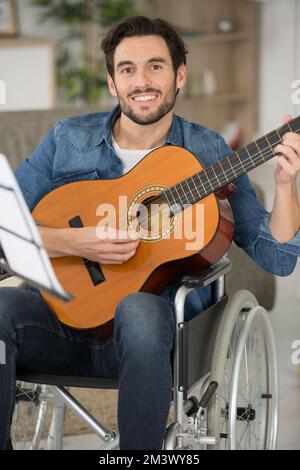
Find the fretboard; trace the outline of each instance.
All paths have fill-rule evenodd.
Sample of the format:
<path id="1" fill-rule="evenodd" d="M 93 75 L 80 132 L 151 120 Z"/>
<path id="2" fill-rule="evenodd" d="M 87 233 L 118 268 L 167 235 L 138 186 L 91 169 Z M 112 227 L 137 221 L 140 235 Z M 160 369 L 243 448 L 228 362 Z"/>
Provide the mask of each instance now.
<path id="1" fill-rule="evenodd" d="M 226 156 L 221 160 L 211 165 L 206 168 L 164 191 L 164 195 L 170 205 L 177 205 L 179 210 L 183 207 L 195 203 L 253 169 L 257 167 L 275 156 L 274 148 L 282 141 L 282 137 L 288 132 L 293 132 L 300 133 L 300 115 L 292 120 L 278 128 L 268 133 L 262 137 L 252 142 L 241 149 Z"/>

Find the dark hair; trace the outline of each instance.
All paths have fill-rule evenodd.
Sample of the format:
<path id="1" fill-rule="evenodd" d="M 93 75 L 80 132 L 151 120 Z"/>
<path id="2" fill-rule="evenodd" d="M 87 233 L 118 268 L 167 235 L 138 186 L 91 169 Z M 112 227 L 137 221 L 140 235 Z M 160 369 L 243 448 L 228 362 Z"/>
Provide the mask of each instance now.
<path id="1" fill-rule="evenodd" d="M 127 18 L 118 24 L 112 27 L 104 38 L 101 43 L 101 48 L 104 52 L 105 56 L 107 69 L 112 78 L 114 77 L 114 56 L 115 50 L 118 45 L 124 38 L 137 36 L 156 35 L 161 36 L 165 41 L 168 47 L 172 61 L 174 72 L 176 76 L 178 68 L 182 64 L 186 64 L 186 56 L 188 52 L 186 45 L 175 30 L 173 26 L 167 22 L 159 18 L 153 19 L 143 16 L 134 16 Z"/>

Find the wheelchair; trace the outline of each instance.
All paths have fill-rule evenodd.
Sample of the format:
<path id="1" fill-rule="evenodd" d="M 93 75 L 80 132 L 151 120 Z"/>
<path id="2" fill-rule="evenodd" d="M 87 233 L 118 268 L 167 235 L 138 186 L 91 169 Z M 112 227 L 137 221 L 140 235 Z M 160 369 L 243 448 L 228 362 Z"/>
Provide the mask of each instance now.
<path id="1" fill-rule="evenodd" d="M 183 276 L 175 298 L 176 333 L 173 356 L 173 398 L 172 403 L 173 419 L 166 429 L 163 450 L 208 449 L 248 450 L 253 449 L 267 450 L 276 449 L 278 428 L 278 377 L 275 344 L 268 314 L 249 290 L 239 290 L 229 300 L 225 286 L 225 278 L 231 267 L 231 261 L 225 256 L 203 273 Z M 15 449 L 62 449 L 64 417 L 66 407 L 73 410 L 104 443 L 99 450 L 117 450 L 119 444 L 118 429 L 108 429 L 94 418 L 69 391 L 68 387 L 107 389 L 118 389 L 118 380 L 109 379 L 31 374 L 17 371 L 16 402 L 12 425 L 12 441 Z M 212 305 L 188 322 L 184 322 L 184 305 L 187 294 L 193 289 L 209 285 L 212 289 Z M 51 407 L 50 417 L 46 418 Z"/>

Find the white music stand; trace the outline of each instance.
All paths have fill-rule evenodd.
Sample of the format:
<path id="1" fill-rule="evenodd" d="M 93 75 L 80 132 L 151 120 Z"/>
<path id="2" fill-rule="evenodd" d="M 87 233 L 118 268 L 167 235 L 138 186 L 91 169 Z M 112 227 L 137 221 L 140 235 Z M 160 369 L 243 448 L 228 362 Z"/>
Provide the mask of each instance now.
<path id="1" fill-rule="evenodd" d="M 65 291 L 56 277 L 41 238 L 24 199 L 15 177 L 5 156 L 0 153 L 0 266 L 6 271 L 23 279 L 29 284 L 35 287 L 44 289 L 53 295 L 63 300 L 68 301 L 74 297 Z"/>

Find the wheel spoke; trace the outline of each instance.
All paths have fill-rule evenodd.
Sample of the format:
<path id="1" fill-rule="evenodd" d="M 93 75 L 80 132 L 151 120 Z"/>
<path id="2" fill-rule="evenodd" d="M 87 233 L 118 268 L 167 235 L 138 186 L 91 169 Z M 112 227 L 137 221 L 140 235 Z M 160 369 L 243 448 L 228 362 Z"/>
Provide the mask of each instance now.
<path id="1" fill-rule="evenodd" d="M 220 444 L 222 448 L 237 449 L 270 449 L 275 447 L 277 428 L 277 404 L 278 400 L 276 363 L 273 359 L 276 355 L 273 337 L 267 314 L 263 308 L 255 305 L 251 308 L 251 295 L 246 290 L 235 295 L 233 303 L 235 307 L 244 300 L 244 306 L 234 318 L 234 312 L 231 313 L 229 305 L 221 327 L 218 333 L 220 346 L 216 349 L 220 352 L 220 364 L 224 364 L 224 359 L 221 359 L 221 355 L 226 348 L 226 340 L 228 351 L 226 365 L 218 368 L 218 356 L 215 351 L 212 367 L 212 376 L 215 370 L 223 376 L 216 375 L 220 384 L 218 395 L 213 405 L 219 408 L 219 413 L 209 413 L 209 429 L 211 433 L 211 422 L 219 425 L 218 429 L 222 434 L 223 438 Z M 226 319 L 233 323 L 226 327 Z M 268 395 L 272 396 L 271 401 Z"/>
<path id="2" fill-rule="evenodd" d="M 41 435 L 45 427 L 45 421 L 48 403 L 44 401 L 40 401 L 40 396 L 42 392 L 42 389 L 40 385 L 33 384 L 29 384 L 22 382 L 17 382 L 16 387 L 16 401 L 12 423 L 11 435 L 14 448 L 26 450 L 32 448 L 33 440 L 36 431 L 40 430 Z M 38 434 L 38 438 L 36 442 L 37 448 L 39 447 L 40 434 Z M 42 413 L 42 407 L 44 411 Z"/>

